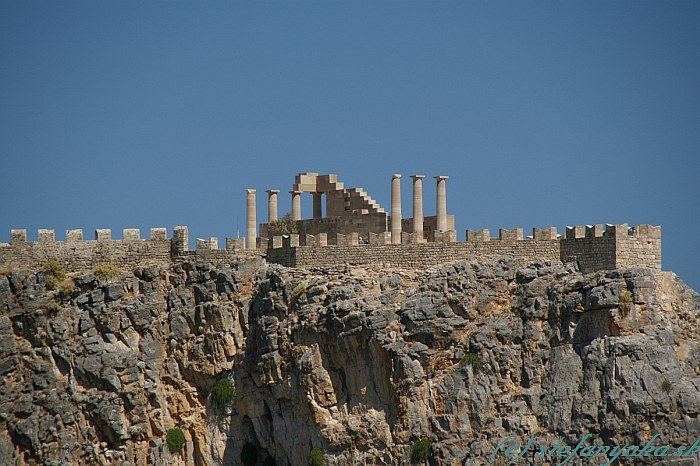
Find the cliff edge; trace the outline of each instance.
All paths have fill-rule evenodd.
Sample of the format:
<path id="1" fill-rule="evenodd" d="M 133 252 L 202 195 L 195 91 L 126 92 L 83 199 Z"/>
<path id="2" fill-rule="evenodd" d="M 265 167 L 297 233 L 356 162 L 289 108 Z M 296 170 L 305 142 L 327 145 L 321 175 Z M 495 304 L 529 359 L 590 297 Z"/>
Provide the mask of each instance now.
<path id="1" fill-rule="evenodd" d="M 69 271 L 16 272 L 0 275 L 0 454 L 7 464 L 190 464 L 201 465 L 240 464 L 242 449 L 257 457 L 257 464 L 305 465 L 313 448 L 322 450 L 326 464 L 410 465 L 414 447 L 422 438 L 431 448 L 431 465 L 505 464 L 509 457 L 494 453 L 502 440 L 523 444 L 533 437 L 540 445 L 575 444 L 586 435 L 589 445 L 643 445 L 658 433 L 658 445 L 692 445 L 700 436 L 700 298 L 672 273 L 639 268 L 582 274 L 573 267 L 541 262 L 520 269 L 510 260 L 477 259 L 426 270 L 388 269 L 377 266 L 295 269 L 269 264 L 256 256 L 223 265 L 197 261 L 74 274 Z M 236 395 L 225 406 L 215 407 L 210 394 L 217 380 L 230 379 Z M 171 453 L 165 441 L 169 429 L 181 429 L 185 442 L 181 449 Z M 664 464 L 657 459 L 618 459 L 623 464 Z M 568 464 L 601 464 L 600 457 L 593 463 L 576 456 Z"/>

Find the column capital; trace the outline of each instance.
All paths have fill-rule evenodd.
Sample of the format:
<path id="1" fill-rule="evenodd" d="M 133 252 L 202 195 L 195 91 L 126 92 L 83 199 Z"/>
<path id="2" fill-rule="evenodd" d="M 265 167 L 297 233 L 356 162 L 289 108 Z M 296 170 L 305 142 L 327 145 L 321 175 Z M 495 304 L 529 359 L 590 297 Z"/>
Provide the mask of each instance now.
<path id="1" fill-rule="evenodd" d="M 247 194 L 254 194 L 256 193 L 256 189 L 247 189 L 245 190 Z"/>
<path id="2" fill-rule="evenodd" d="M 392 174 L 392 179 L 402 178 L 400 177 L 403 175 L 399 174 Z"/>
<path id="3" fill-rule="evenodd" d="M 422 179 L 425 178 L 425 175 L 413 175 L 410 177 L 414 179 L 414 181 L 418 179 Z"/>
<path id="4" fill-rule="evenodd" d="M 442 180 L 446 180 L 450 177 L 448 176 L 434 176 L 435 179 L 439 181 Z"/>
<path id="5" fill-rule="evenodd" d="M 293 195 L 300 194 L 302 193 L 302 191 L 296 190 L 292 190 L 288 192 Z"/>
<path id="6" fill-rule="evenodd" d="M 265 191 L 269 194 L 268 195 L 278 194 L 280 191 L 281 190 L 270 189 Z"/>

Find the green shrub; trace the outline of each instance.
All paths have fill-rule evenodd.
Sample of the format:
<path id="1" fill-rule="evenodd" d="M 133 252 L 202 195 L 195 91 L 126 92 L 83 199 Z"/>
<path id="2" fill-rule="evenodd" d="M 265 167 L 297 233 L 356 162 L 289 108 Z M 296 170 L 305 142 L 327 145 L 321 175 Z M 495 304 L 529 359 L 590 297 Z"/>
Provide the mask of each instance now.
<path id="1" fill-rule="evenodd" d="M 53 301 L 53 300 L 49 302 L 47 306 L 47 310 L 53 313 L 57 312 L 59 311 L 61 307 L 59 303 L 57 301 Z"/>
<path id="2" fill-rule="evenodd" d="M 47 272 L 46 287 L 51 290 L 54 290 L 58 288 L 62 281 L 66 280 L 66 273 L 64 267 L 58 260 L 54 259 L 50 259 L 43 265 L 43 270 L 46 274 Z"/>
<path id="3" fill-rule="evenodd" d="M 111 264 L 100 264 L 95 267 L 93 271 L 98 279 L 101 281 L 104 281 L 115 277 L 122 273 L 122 269 L 115 265 Z"/>
<path id="4" fill-rule="evenodd" d="M 306 290 L 306 284 L 302 282 L 301 282 L 294 288 L 291 294 L 291 302 L 293 303 L 297 301 Z"/>
<path id="5" fill-rule="evenodd" d="M 318 448 L 313 448 L 310 453 L 309 462 L 310 466 L 323 466 L 324 462 L 324 455 L 323 451 Z"/>
<path id="6" fill-rule="evenodd" d="M 54 277 L 50 275 L 49 275 L 46 280 L 46 288 L 50 290 L 55 290 L 58 286 L 60 282 L 59 280 Z"/>
<path id="7" fill-rule="evenodd" d="M 427 461 L 432 455 L 432 445 L 431 441 L 426 438 L 422 438 L 413 444 L 412 448 L 411 455 L 412 460 L 417 461 Z"/>
<path id="8" fill-rule="evenodd" d="M 627 290 L 625 290 L 620 293 L 619 300 L 619 307 L 623 314 L 628 314 L 632 307 L 633 301 L 632 293 Z"/>
<path id="9" fill-rule="evenodd" d="M 295 234 L 298 232 L 296 223 L 293 219 L 291 213 L 286 213 L 281 219 L 274 221 L 269 222 L 267 227 L 268 237 Z"/>
<path id="10" fill-rule="evenodd" d="M 43 271 L 47 273 L 51 277 L 53 277 L 59 281 L 65 278 L 66 274 L 64 266 L 56 259 L 50 259 L 43 265 Z"/>
<path id="11" fill-rule="evenodd" d="M 58 292 L 61 297 L 68 297 L 72 294 L 75 289 L 75 284 L 71 278 L 64 278 L 58 285 Z"/>
<path id="12" fill-rule="evenodd" d="M 178 428 L 172 428 L 167 431 L 166 438 L 166 443 L 170 452 L 173 453 L 177 453 L 182 449 L 186 442 L 184 434 L 182 430 Z"/>
<path id="13" fill-rule="evenodd" d="M 269 456 L 267 456 L 263 463 L 263 466 L 276 466 L 276 461 L 273 457 Z"/>
<path id="14" fill-rule="evenodd" d="M 61 297 L 66 297 L 71 295 L 75 288 L 73 280 L 67 276 L 64 266 L 57 259 L 50 259 L 43 265 L 43 271 L 47 274 L 46 285 L 47 289 L 52 290 L 58 290 Z"/>
<path id="15" fill-rule="evenodd" d="M 254 445 L 250 443 L 246 443 L 243 447 L 241 453 L 241 459 L 242 463 L 246 466 L 252 466 L 256 464 L 258 456 L 258 450 Z"/>
<path id="16" fill-rule="evenodd" d="M 671 392 L 672 386 L 671 382 L 668 379 L 664 379 L 661 384 L 661 389 L 667 394 Z"/>
<path id="17" fill-rule="evenodd" d="M 212 403 L 220 414 L 223 414 L 232 403 L 235 397 L 235 387 L 229 378 L 222 378 L 215 382 L 211 391 L 211 397 Z"/>
<path id="18" fill-rule="evenodd" d="M 467 364 L 471 365 L 472 369 L 475 374 L 481 370 L 483 365 L 481 360 L 478 354 L 469 352 L 465 354 L 460 361 L 460 368 Z"/>

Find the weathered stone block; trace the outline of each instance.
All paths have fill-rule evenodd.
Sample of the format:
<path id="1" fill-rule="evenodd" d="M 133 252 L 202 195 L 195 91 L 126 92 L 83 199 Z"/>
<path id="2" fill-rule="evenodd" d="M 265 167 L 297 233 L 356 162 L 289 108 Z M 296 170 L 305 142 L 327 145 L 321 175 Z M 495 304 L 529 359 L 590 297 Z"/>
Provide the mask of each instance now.
<path id="1" fill-rule="evenodd" d="M 124 294 L 123 284 L 112 284 L 104 287 L 105 294 L 105 299 L 108 301 L 115 301 L 121 298 Z"/>
<path id="2" fill-rule="evenodd" d="M 369 235 L 369 241 L 370 245 L 383 245 L 390 244 L 391 240 L 391 233 L 389 232 L 374 233 L 370 232 Z"/>
<path id="3" fill-rule="evenodd" d="M 153 240 L 167 240 L 167 229 L 165 228 L 151 228 L 150 231 L 150 239 Z"/>
<path id="4" fill-rule="evenodd" d="M 67 230 L 66 233 L 66 240 L 67 242 L 71 242 L 82 241 L 83 239 L 83 230 L 81 229 L 76 229 L 72 230 Z"/>
<path id="5" fill-rule="evenodd" d="M 309 234 L 305 234 L 304 237 L 304 245 L 307 246 L 315 246 L 315 238 L 314 236 Z"/>
<path id="6" fill-rule="evenodd" d="M 218 238 L 213 237 L 206 239 L 196 238 L 196 247 L 197 251 L 205 251 L 218 250 Z"/>
<path id="7" fill-rule="evenodd" d="M 654 226 L 647 224 L 640 224 L 637 228 L 637 232 L 639 236 L 642 236 L 656 238 L 661 238 L 661 226 Z"/>
<path id="8" fill-rule="evenodd" d="M 533 228 L 533 238 L 536 240 L 557 240 L 557 231 L 556 227 L 550 227 L 546 229 Z"/>
<path id="9" fill-rule="evenodd" d="M 188 241 L 189 243 L 188 230 L 188 226 L 176 226 L 173 230 L 173 237 L 171 241 L 171 248 L 173 252 L 177 254 L 185 252 L 189 250 Z"/>
<path id="10" fill-rule="evenodd" d="M 499 240 L 523 240 L 523 228 L 515 228 L 511 230 L 499 229 Z"/>
<path id="11" fill-rule="evenodd" d="M 11 230 L 11 243 L 13 244 L 26 242 L 27 240 L 27 233 L 26 229 L 15 229 Z"/>
<path id="12" fill-rule="evenodd" d="M 228 238 L 227 236 L 226 241 L 226 250 L 240 251 L 244 249 L 245 247 L 245 239 L 243 238 Z"/>
<path id="13" fill-rule="evenodd" d="M 604 232 L 602 224 L 597 224 L 595 225 L 587 225 L 585 226 L 586 230 L 585 235 L 586 238 L 590 238 L 599 237 L 603 236 Z"/>
<path id="14" fill-rule="evenodd" d="M 456 242 L 456 230 L 449 230 L 443 232 L 437 231 L 434 233 L 435 243 L 449 243 Z"/>
<path id="15" fill-rule="evenodd" d="M 123 229 L 123 239 L 126 240 L 140 240 L 140 230 L 138 229 Z"/>
<path id="16" fill-rule="evenodd" d="M 480 230 L 466 230 L 466 241 L 471 242 L 483 242 L 490 241 L 490 229 L 482 229 Z"/>
<path id="17" fill-rule="evenodd" d="M 574 227 L 568 226 L 566 228 L 566 239 L 573 239 L 582 238 L 586 237 L 586 226 L 580 225 Z"/>
<path id="18" fill-rule="evenodd" d="M 55 242 L 55 230 L 51 229 L 39 229 L 38 232 L 38 242 Z"/>
<path id="19" fill-rule="evenodd" d="M 111 229 L 96 229 L 95 232 L 95 240 L 100 241 L 107 241 L 112 239 L 112 236 Z"/>
<path id="20" fill-rule="evenodd" d="M 604 235 L 606 236 L 625 237 L 630 236 L 630 230 L 628 224 L 625 223 L 623 224 L 614 225 L 608 224 L 607 223 Z"/>
<path id="21" fill-rule="evenodd" d="M 426 242 L 424 241 L 422 233 L 409 233 L 403 230 L 402 235 L 402 241 L 401 239 L 402 244 L 416 244 Z"/>

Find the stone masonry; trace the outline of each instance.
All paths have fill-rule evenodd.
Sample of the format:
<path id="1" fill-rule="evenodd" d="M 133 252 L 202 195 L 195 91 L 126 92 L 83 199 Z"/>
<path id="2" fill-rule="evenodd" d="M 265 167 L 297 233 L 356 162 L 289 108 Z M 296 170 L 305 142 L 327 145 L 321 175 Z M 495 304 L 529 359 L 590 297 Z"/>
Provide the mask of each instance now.
<path id="1" fill-rule="evenodd" d="M 262 251 L 248 251 L 244 249 L 243 238 L 237 239 L 227 238 L 225 249 L 218 249 L 218 238 L 196 239 L 196 250 L 190 251 L 188 245 L 188 230 L 186 226 L 179 226 L 174 229 L 172 238 L 168 238 L 166 228 L 151 228 L 150 239 L 141 239 L 139 229 L 124 229 L 122 239 L 112 239 L 112 232 L 108 229 L 95 230 L 95 240 L 83 240 L 83 230 L 67 230 L 65 241 L 55 241 L 55 230 L 39 230 L 38 241 L 27 241 L 27 233 L 24 229 L 12 230 L 12 243 L 0 243 L 0 271 L 19 270 L 40 270 L 49 259 L 56 259 L 65 265 L 69 270 L 78 271 L 89 270 L 100 264 L 111 264 L 127 268 L 139 265 L 158 264 L 169 264 L 179 259 L 207 260 L 217 262 L 229 262 L 237 260 L 242 255 L 251 255 L 264 256 L 267 249 L 267 241 L 261 241 Z"/>
<path id="2" fill-rule="evenodd" d="M 380 235 L 370 235 L 370 244 L 358 244 L 357 240 L 342 235 L 343 246 L 318 247 L 313 236 L 307 234 L 300 246 L 284 247 L 282 242 L 272 244 L 282 244 L 279 248 L 272 247 L 268 252 L 267 260 L 291 267 L 307 268 L 333 266 L 339 264 L 364 265 L 382 263 L 388 266 L 408 268 L 420 268 L 441 265 L 475 257 L 482 258 L 513 257 L 519 265 L 524 266 L 536 261 L 549 261 L 555 263 L 576 263 L 583 273 L 640 266 L 661 271 L 661 228 L 643 224 L 630 230 L 627 224 L 617 225 L 608 225 L 600 236 L 576 236 L 573 232 L 564 237 L 559 237 L 553 227 L 545 230 L 533 229 L 533 237 L 522 239 L 522 229 L 501 230 L 498 238 L 490 238 L 488 230 L 467 233 L 468 240 L 464 242 L 447 241 L 443 242 L 391 244 L 390 240 Z M 593 226 L 583 227 L 568 227 L 567 232 L 594 230 Z M 298 235 L 292 235 L 292 243 L 299 243 Z M 544 233 L 551 235 L 554 230 L 553 238 L 543 238 Z"/>

